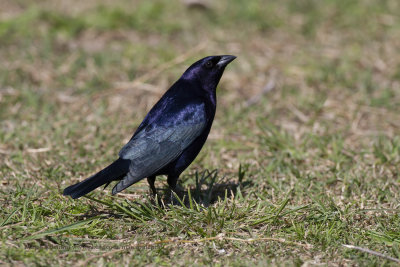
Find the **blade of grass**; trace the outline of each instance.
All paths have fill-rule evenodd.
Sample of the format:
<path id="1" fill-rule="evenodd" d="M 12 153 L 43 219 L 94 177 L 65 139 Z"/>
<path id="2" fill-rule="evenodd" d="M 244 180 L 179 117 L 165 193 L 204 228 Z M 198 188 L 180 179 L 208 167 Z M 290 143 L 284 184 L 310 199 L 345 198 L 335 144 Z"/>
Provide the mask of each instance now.
<path id="1" fill-rule="evenodd" d="M 99 218 L 103 217 L 105 216 L 102 215 L 81 221 L 65 226 L 58 228 L 45 231 L 36 235 L 29 236 L 25 238 L 22 239 L 23 241 L 28 240 L 36 239 L 52 234 L 54 234 L 66 231 L 77 229 L 90 223 Z"/>
<path id="2" fill-rule="evenodd" d="M 0 228 L 1 227 L 7 224 L 12 217 L 17 213 L 15 212 L 17 212 L 23 207 L 17 207 L 19 208 L 15 208 L 14 211 L 12 211 L 8 217 L 0 224 Z"/>

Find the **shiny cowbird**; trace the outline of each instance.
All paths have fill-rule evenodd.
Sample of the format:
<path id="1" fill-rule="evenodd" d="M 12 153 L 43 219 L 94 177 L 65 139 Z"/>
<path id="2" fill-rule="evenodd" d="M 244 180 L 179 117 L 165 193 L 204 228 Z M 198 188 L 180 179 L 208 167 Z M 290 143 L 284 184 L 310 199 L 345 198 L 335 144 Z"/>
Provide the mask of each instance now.
<path id="1" fill-rule="evenodd" d="M 229 55 L 211 56 L 202 59 L 192 64 L 151 109 L 130 140 L 119 152 L 119 158 L 107 167 L 83 181 L 68 187 L 64 190 L 63 195 L 69 195 L 75 199 L 80 197 L 103 185 L 107 185 L 113 181 L 119 181 L 112 190 L 112 195 L 120 192 L 131 185 L 147 177 L 152 193 L 156 195 L 155 178 L 159 175 L 167 175 L 167 181 L 171 190 L 175 191 L 179 175 L 189 166 L 199 153 L 207 138 L 211 128 L 216 110 L 216 88 L 227 65 L 237 57 Z"/>

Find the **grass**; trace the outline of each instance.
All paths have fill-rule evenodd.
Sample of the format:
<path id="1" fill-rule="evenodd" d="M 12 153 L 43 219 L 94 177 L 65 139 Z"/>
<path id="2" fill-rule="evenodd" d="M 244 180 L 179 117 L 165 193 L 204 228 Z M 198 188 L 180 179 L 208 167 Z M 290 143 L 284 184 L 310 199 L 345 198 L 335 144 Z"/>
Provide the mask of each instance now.
<path id="1" fill-rule="evenodd" d="M 399 2 L 390 0 L 340 1 L 230 1 L 208 2 L 206 9 L 191 8 L 179 1 L 57 1 L 4 1 L 0 3 L 0 196 L 3 208 L 0 212 L 0 263 L 6 265 L 216 265 L 265 265 L 396 266 L 400 257 L 400 111 Z M 143 181 L 112 198 L 108 190 L 97 190 L 86 198 L 75 200 L 60 195 L 65 187 L 83 179 L 112 161 L 146 113 L 162 94 L 193 61 L 210 54 L 233 54 L 239 57 L 227 69 L 219 86 L 217 115 L 207 143 L 194 163 L 183 174 L 179 182 L 186 192 L 182 204 L 163 207 L 149 198 L 147 182 Z M 160 177 L 155 184 L 162 196 L 167 190 L 166 178 Z M 362 251 L 342 245 L 361 247 Z"/>

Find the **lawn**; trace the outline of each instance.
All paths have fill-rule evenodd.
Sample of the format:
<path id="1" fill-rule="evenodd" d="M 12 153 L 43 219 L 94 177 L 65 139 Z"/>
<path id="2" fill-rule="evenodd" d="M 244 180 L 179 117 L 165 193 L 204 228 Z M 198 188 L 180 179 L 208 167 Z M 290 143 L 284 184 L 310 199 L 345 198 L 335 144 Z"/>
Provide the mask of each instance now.
<path id="1" fill-rule="evenodd" d="M 34 265 L 119 266 L 123 265 L 302 266 L 397 266 L 400 262 L 400 52 L 400 2 L 395 0 L 213 1 L 156 1 L 0 0 L 0 199 L 2 206 L 0 213 L 0 265 Z M 217 113 L 208 141 L 195 161 L 181 176 L 180 184 L 186 193 L 180 205 L 157 204 L 150 196 L 147 181 L 142 181 L 113 197 L 109 188 L 96 190 L 86 197 L 75 200 L 62 196 L 62 190 L 101 169 L 112 161 L 151 107 L 191 63 L 206 55 L 233 54 L 238 58 L 228 66 L 219 84 Z M 155 182 L 161 197 L 168 192 L 165 176 Z"/>

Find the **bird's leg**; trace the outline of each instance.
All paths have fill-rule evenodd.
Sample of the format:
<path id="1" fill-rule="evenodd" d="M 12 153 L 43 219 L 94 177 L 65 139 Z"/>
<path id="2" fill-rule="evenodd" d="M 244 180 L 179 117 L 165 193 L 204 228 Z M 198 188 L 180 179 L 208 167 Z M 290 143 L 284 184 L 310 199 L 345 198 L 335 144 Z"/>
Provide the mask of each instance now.
<path id="1" fill-rule="evenodd" d="M 173 204 L 179 203 L 176 198 L 174 194 L 172 193 L 175 193 L 179 198 L 179 195 L 177 191 L 177 183 L 179 176 L 175 176 L 169 175 L 167 179 L 167 182 L 169 186 L 171 191 L 171 195 L 170 200 Z"/>
<path id="2" fill-rule="evenodd" d="M 155 186 L 155 182 L 156 176 L 149 176 L 151 177 L 147 177 L 147 180 L 149 184 L 151 191 L 154 197 L 156 196 L 157 192 Z"/>

